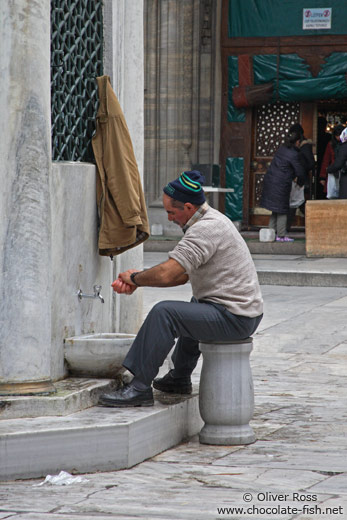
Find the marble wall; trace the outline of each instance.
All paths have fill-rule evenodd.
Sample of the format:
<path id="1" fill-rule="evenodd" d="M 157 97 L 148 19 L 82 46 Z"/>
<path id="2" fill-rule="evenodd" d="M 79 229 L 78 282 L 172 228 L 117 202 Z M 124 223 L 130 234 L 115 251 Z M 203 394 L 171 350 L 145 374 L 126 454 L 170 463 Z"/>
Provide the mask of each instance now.
<path id="1" fill-rule="evenodd" d="M 113 265 L 110 258 L 98 256 L 97 239 L 97 221 L 95 191 L 96 170 L 94 165 L 86 163 L 55 162 L 52 171 L 52 299 L 51 303 L 52 315 L 51 369 L 53 379 L 60 379 L 64 373 L 63 339 L 67 337 L 94 332 L 112 332 L 113 299 L 111 286 Z M 79 300 L 77 294 L 80 289 L 85 293 L 93 294 L 93 285 L 102 285 L 101 293 L 106 303 L 101 303 L 100 299 L 85 299 Z"/>
<path id="2" fill-rule="evenodd" d="M 17 384 L 49 382 L 64 377 L 63 340 L 68 336 L 91 332 L 136 332 L 142 320 L 142 292 L 137 291 L 130 297 L 114 295 L 110 285 L 121 270 L 131 267 L 143 268 L 142 245 L 115 258 L 114 262 L 98 255 L 95 189 L 95 166 L 85 163 L 51 162 L 50 111 L 50 0 L 37 1 L 17 0 L 14 2 L 0 2 L 0 128 L 2 137 L 0 145 L 0 386 Z M 141 174 L 143 170 L 143 0 L 105 0 L 105 69 L 121 104 L 128 124 Z M 98 300 L 78 300 L 77 290 L 92 294 L 94 284 L 102 285 L 103 304 Z"/>

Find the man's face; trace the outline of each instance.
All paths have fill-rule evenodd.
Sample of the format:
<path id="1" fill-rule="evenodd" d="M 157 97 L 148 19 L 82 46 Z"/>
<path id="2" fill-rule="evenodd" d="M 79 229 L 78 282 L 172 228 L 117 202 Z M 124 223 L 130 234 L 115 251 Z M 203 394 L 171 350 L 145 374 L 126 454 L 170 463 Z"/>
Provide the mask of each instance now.
<path id="1" fill-rule="evenodd" d="M 164 193 L 163 196 L 163 204 L 168 216 L 168 220 L 178 225 L 182 228 L 188 221 L 192 215 L 191 211 L 190 204 L 185 204 L 183 209 L 172 206 L 172 198 Z"/>

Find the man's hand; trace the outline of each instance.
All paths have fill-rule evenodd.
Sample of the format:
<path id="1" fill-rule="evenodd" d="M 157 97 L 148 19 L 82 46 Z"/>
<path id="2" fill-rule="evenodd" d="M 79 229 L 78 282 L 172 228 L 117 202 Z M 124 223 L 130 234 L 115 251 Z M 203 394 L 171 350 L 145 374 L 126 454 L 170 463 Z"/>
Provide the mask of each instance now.
<path id="1" fill-rule="evenodd" d="M 116 293 L 121 294 L 131 295 L 137 288 L 137 286 L 133 284 L 133 283 L 130 278 L 130 274 L 134 272 L 139 272 L 135 269 L 131 269 L 119 274 L 118 278 L 111 284 L 111 285 Z"/>

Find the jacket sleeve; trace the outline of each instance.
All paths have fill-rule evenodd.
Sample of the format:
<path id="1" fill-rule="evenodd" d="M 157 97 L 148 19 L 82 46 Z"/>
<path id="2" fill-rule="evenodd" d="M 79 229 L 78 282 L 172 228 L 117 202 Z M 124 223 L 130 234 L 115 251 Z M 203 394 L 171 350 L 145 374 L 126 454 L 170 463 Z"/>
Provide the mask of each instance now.
<path id="1" fill-rule="evenodd" d="M 327 177 L 327 167 L 334 162 L 334 152 L 331 143 L 328 143 L 328 144 L 325 150 L 320 171 L 320 178 L 322 179 L 326 179 Z"/>
<path id="2" fill-rule="evenodd" d="M 327 173 L 336 173 L 340 170 L 344 168 L 347 160 L 347 145 L 343 144 L 338 151 L 338 155 L 337 153 L 335 159 L 334 163 L 327 168 Z"/>
<path id="3" fill-rule="evenodd" d="M 304 163 L 305 168 L 307 173 L 310 171 L 314 172 L 315 166 L 315 161 L 314 156 L 312 150 L 312 144 L 310 143 L 305 143 L 300 149 Z"/>

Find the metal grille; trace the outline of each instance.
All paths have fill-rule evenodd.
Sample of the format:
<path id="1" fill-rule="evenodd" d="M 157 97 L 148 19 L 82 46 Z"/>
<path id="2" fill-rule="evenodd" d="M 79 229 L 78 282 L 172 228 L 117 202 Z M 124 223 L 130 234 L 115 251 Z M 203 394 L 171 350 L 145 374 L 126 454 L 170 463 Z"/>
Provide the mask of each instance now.
<path id="1" fill-rule="evenodd" d="M 96 77 L 103 74 L 102 59 L 103 31 L 102 0 L 51 0 L 51 89 L 52 133 L 52 154 L 53 160 L 82 161 L 90 161 L 94 159 L 91 147 L 91 138 L 95 128 L 94 123 L 97 110 L 97 103 L 98 99 Z"/>
<path id="2" fill-rule="evenodd" d="M 291 125 L 298 122 L 300 117 L 300 104 L 295 102 L 292 103 L 282 102 L 281 101 L 274 104 L 261 105 L 257 110 L 256 119 L 256 148 L 255 155 L 258 157 L 272 157 L 284 139 Z"/>

